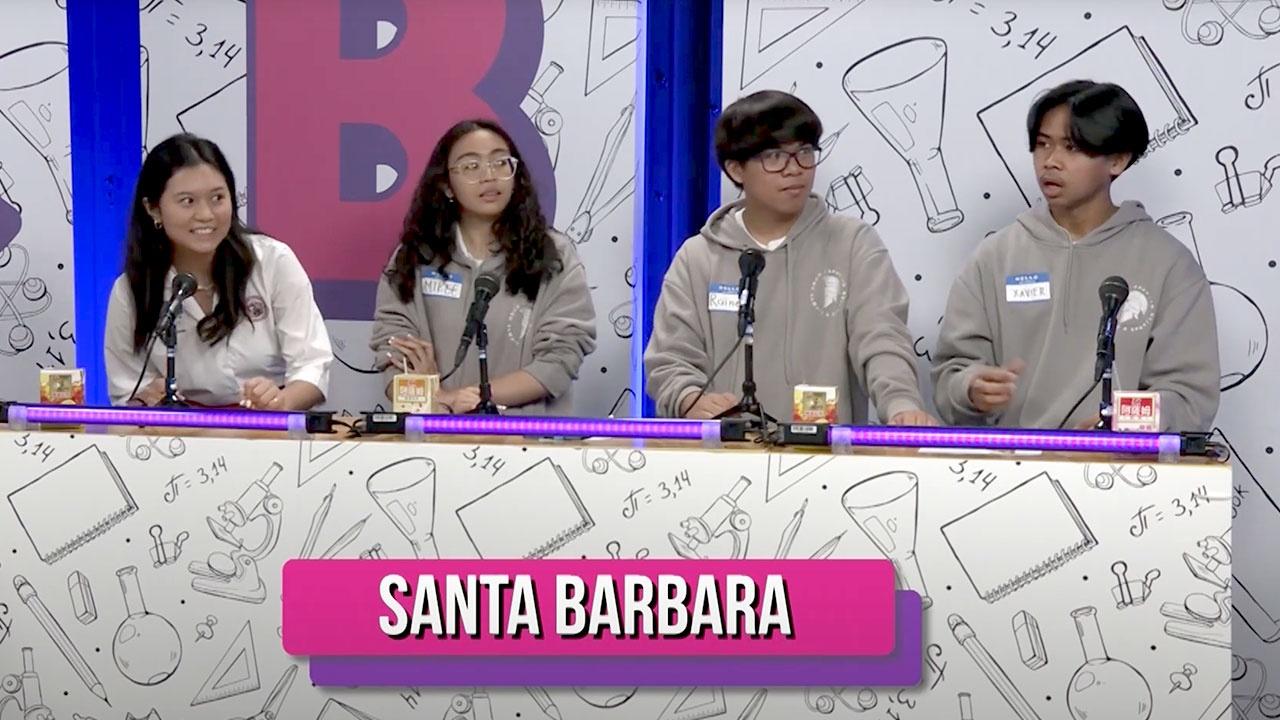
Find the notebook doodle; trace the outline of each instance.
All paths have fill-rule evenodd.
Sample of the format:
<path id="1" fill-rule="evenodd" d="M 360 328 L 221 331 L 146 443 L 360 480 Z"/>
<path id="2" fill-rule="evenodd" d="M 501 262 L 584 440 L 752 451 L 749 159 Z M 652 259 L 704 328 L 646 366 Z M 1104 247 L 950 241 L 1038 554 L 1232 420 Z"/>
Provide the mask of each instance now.
<path id="1" fill-rule="evenodd" d="M 95 445 L 89 445 L 63 463 L 9 494 L 8 500 L 38 555 L 45 562 L 51 564 L 95 539 L 138 510 L 138 506 L 109 457 Z"/>
<path id="2" fill-rule="evenodd" d="M 981 598 L 993 603 L 1052 572 L 1084 552 L 1097 546 L 1096 538 L 1059 482 L 1043 472 L 942 526 L 941 531 L 954 555 Z"/>
<path id="3" fill-rule="evenodd" d="M 545 458 L 519 474 L 458 508 L 456 513 L 470 542 L 482 559 L 517 558 L 533 559 L 546 557 L 594 527 L 595 523 L 574 486 L 562 469 L 549 458 Z M 530 513 L 529 508 L 538 508 L 538 513 Z"/>

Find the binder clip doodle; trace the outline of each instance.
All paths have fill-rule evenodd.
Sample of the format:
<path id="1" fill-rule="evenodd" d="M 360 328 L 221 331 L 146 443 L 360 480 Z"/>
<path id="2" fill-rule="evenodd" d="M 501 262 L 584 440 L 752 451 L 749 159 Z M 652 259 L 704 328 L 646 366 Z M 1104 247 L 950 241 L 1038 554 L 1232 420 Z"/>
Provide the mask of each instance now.
<path id="1" fill-rule="evenodd" d="M 1248 208 L 1260 204 L 1271 192 L 1275 175 L 1280 168 L 1280 152 L 1267 159 L 1261 171 L 1254 170 L 1241 173 L 1238 169 L 1239 150 L 1233 145 L 1227 145 L 1220 149 L 1214 157 L 1224 172 L 1224 179 L 1215 185 L 1215 190 L 1221 203 L 1221 212 L 1228 214 L 1239 208 Z"/>
<path id="2" fill-rule="evenodd" d="M 255 481 L 235 500 L 218 505 L 220 517 L 207 516 L 207 523 L 214 537 L 234 548 L 231 553 L 213 552 L 205 562 L 191 562 L 187 570 L 193 575 L 192 589 L 209 595 L 256 604 L 266 601 L 266 589 L 256 564 L 274 549 L 279 538 L 283 501 L 271 491 L 271 485 L 284 469 L 279 463 L 273 462 L 260 479 Z"/>
<path id="3" fill-rule="evenodd" d="M 727 536 L 729 546 L 728 559 L 740 559 L 746 556 L 750 539 L 751 515 L 737 504 L 752 483 L 747 477 L 741 477 L 728 492 L 720 496 L 699 516 L 692 516 L 681 522 L 682 536 L 668 532 L 668 537 L 677 554 L 684 559 L 712 559 L 721 555 L 715 548 L 708 554 L 708 547 L 713 543 L 724 545 L 724 541 L 716 542 Z"/>
<path id="4" fill-rule="evenodd" d="M 1111 569 L 1118 584 L 1112 588 L 1112 594 L 1116 602 L 1117 609 L 1140 606 L 1150 597 L 1155 580 L 1159 578 L 1161 574 L 1159 569 L 1152 569 L 1140 580 L 1129 580 L 1127 575 L 1128 567 L 1124 561 L 1117 561 L 1111 565 Z"/>
<path id="5" fill-rule="evenodd" d="M 149 533 L 153 540 L 153 546 L 150 550 L 150 555 L 153 563 L 153 567 L 157 568 L 174 563 L 178 560 L 181 554 L 183 545 L 189 537 L 189 533 L 185 531 L 180 532 L 175 539 L 168 541 L 163 540 L 163 528 L 158 524 L 154 524 L 149 528 Z"/>
<path id="6" fill-rule="evenodd" d="M 52 564 L 100 536 L 137 511 L 138 506 L 109 457 L 94 444 L 78 452 L 66 461 L 9 494 L 8 500 L 16 516 L 40 558 L 48 564 Z"/>

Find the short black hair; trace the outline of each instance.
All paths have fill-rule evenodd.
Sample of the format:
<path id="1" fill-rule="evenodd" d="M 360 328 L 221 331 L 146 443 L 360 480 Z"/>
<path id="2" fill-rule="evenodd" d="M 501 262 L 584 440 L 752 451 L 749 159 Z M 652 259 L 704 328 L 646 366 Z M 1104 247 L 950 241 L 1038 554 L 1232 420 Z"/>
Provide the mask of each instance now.
<path id="1" fill-rule="evenodd" d="M 823 132 L 822 123 L 810 106 L 792 94 L 775 90 L 762 90 L 738 99 L 724 109 L 715 126 L 714 142 L 718 163 L 725 174 L 728 161 L 743 163 L 764 151 L 795 142 L 808 143 L 818 148 Z"/>
<path id="2" fill-rule="evenodd" d="M 1149 129 L 1142 111 L 1132 96 L 1119 85 L 1085 80 L 1074 80 L 1059 85 L 1043 93 L 1031 107 L 1027 120 L 1029 148 L 1033 152 L 1044 116 L 1059 106 L 1067 106 L 1070 119 L 1070 138 L 1077 147 L 1090 154 L 1097 155 L 1130 154 L 1130 159 L 1126 168 L 1133 165 L 1146 153 L 1149 142 Z"/>

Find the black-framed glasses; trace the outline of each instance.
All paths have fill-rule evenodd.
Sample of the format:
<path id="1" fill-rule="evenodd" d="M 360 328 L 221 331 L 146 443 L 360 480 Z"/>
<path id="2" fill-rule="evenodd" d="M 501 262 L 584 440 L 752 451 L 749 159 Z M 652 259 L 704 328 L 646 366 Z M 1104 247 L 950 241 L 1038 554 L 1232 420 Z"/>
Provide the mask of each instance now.
<path id="1" fill-rule="evenodd" d="M 788 151 L 776 148 L 763 151 L 757 156 L 765 172 L 778 173 L 783 172 L 792 158 L 801 169 L 813 169 L 820 161 L 820 149 L 810 146 L 806 146 L 793 151 Z"/>
<path id="2" fill-rule="evenodd" d="M 504 157 L 488 161 L 470 160 L 461 162 L 449 167 L 450 171 L 457 173 L 462 180 L 470 184 L 475 184 L 481 182 L 489 177 L 499 180 L 507 180 L 514 177 L 518 163 L 517 159 L 513 157 Z"/>

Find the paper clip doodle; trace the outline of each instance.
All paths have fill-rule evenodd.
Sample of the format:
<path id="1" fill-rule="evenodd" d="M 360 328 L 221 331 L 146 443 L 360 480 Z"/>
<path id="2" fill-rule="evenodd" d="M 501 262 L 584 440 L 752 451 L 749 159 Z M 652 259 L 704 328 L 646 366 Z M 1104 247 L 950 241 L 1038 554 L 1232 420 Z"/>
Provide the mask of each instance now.
<path id="1" fill-rule="evenodd" d="M 16 243 L 0 248 L 0 277 L 9 276 L 0 280 L 0 324 L 13 324 L 8 328 L 7 347 L 0 345 L 0 355 L 14 356 L 28 350 L 34 345 L 35 335 L 27 320 L 48 310 L 53 300 L 43 279 L 29 276 L 30 256 L 26 248 Z"/>
<path id="2" fill-rule="evenodd" d="M 1165 8 L 1172 11 L 1182 11 L 1181 28 L 1184 38 L 1190 43 L 1211 46 L 1217 45 L 1224 39 L 1226 26 L 1230 26 L 1246 38 L 1253 40 L 1264 40 L 1280 31 L 1280 0 L 1163 0 Z M 1207 7 L 1218 11 L 1221 19 L 1203 19 L 1192 34 L 1191 30 L 1192 18 L 1196 8 Z M 1255 16 L 1251 13 L 1246 19 L 1240 16 L 1250 8 L 1259 9 Z M 1256 30 L 1250 28 L 1256 26 Z"/>

